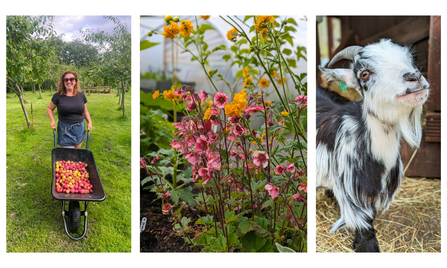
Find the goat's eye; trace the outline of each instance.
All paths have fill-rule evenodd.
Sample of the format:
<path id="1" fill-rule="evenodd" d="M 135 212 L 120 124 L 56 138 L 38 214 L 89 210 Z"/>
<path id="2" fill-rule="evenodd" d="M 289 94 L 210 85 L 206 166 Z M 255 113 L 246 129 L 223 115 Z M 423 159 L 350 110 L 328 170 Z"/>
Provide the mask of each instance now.
<path id="1" fill-rule="evenodd" d="M 370 74 L 370 72 L 366 70 L 361 73 L 361 78 L 364 79 L 368 78 L 368 77 Z"/>

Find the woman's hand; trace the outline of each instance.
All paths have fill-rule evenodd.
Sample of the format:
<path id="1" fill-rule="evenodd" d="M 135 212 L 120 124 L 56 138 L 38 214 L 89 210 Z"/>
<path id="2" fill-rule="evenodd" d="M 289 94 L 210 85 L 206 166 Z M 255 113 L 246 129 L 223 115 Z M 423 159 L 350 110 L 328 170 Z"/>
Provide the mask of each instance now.
<path id="1" fill-rule="evenodd" d="M 54 120 L 52 120 L 50 124 L 51 128 L 54 129 L 56 128 L 56 124 Z"/>
<path id="2" fill-rule="evenodd" d="M 92 129 L 92 124 L 93 123 L 89 122 L 87 128 L 90 132 Z"/>

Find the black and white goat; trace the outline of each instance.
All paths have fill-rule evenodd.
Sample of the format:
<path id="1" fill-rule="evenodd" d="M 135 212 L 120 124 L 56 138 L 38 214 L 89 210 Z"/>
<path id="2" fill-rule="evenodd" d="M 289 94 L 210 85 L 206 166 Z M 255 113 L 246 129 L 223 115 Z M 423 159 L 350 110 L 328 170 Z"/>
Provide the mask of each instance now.
<path id="1" fill-rule="evenodd" d="M 414 65 L 411 53 L 408 48 L 394 44 L 389 40 L 382 40 L 364 47 L 354 46 L 346 48 L 333 57 L 329 66 L 343 59 L 352 61 L 348 69 L 336 69 L 320 68 L 327 81 L 344 83 L 348 87 L 355 88 L 362 96 L 362 100 L 352 102 L 325 88 L 317 87 L 317 150 L 317 187 L 331 190 L 339 205 L 341 217 L 332 227 L 331 233 L 344 226 L 356 231 L 353 247 L 357 252 L 380 252 L 373 224 L 377 212 L 387 210 L 401 181 L 403 170 L 400 154 L 402 137 L 413 149 L 418 147 L 422 136 L 421 121 L 422 106 L 427 99 L 429 94 L 428 83 Z"/>

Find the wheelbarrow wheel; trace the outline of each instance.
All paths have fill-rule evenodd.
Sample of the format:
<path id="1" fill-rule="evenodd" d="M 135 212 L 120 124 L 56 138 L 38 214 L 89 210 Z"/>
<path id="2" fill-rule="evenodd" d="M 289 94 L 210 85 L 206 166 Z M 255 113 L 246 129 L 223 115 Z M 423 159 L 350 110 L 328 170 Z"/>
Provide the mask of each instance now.
<path id="1" fill-rule="evenodd" d="M 81 218 L 81 214 L 79 201 L 70 201 L 69 204 L 68 223 L 68 225 L 70 232 L 75 233 L 77 233 L 79 229 L 80 225 Z"/>

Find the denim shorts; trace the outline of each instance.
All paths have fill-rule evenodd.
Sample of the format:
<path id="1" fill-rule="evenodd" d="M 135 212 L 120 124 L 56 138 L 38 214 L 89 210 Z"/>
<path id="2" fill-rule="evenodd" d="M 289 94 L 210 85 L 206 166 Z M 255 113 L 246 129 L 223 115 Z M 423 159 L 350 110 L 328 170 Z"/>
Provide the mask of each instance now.
<path id="1" fill-rule="evenodd" d="M 77 123 L 67 123 L 60 121 L 58 121 L 57 132 L 58 133 L 57 138 L 57 143 L 61 146 L 74 146 L 83 142 L 86 138 L 86 133 L 85 128 L 84 121 Z"/>

